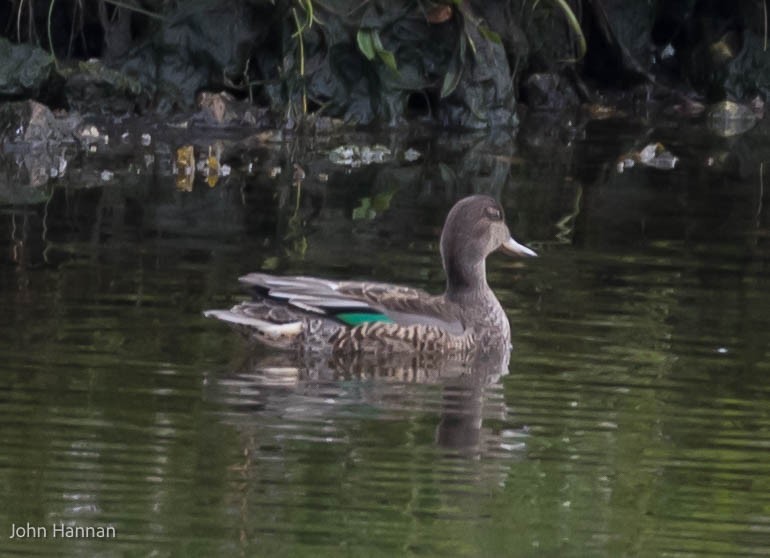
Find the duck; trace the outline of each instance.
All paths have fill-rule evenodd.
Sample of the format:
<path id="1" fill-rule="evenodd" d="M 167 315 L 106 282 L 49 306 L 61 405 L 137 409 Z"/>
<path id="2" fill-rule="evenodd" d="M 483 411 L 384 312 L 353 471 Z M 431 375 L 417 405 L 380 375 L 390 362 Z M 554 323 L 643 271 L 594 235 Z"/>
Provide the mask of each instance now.
<path id="1" fill-rule="evenodd" d="M 535 257 L 537 252 L 513 239 L 505 220 L 504 210 L 499 202 L 487 195 L 473 195 L 459 200 L 449 211 L 441 232 L 440 251 L 446 282 L 445 292 L 437 296 L 413 287 L 380 282 L 339 280 L 302 276 L 281 276 L 258 272 L 243 275 L 238 279 L 251 295 L 251 300 L 240 302 L 228 310 L 206 310 L 204 315 L 227 323 L 249 339 L 273 347 L 303 354 L 357 355 L 362 354 L 383 357 L 407 354 L 457 356 L 466 360 L 469 356 L 511 347 L 511 329 L 506 313 L 486 280 L 486 258 L 497 251 L 516 257 Z"/>

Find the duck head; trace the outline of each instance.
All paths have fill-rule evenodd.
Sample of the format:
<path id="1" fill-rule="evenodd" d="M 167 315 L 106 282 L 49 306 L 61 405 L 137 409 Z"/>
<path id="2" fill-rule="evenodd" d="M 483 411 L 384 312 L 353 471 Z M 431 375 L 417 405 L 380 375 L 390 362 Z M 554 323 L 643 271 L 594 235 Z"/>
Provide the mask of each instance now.
<path id="1" fill-rule="evenodd" d="M 498 249 L 510 255 L 532 257 L 537 255 L 533 250 L 517 242 L 511 235 L 505 221 L 503 208 L 497 201 L 487 195 L 474 195 L 463 199 L 456 203 L 448 214 L 442 232 L 440 245 L 443 264 L 447 275 L 447 294 L 451 295 L 471 291 L 487 289 L 485 262 L 487 256 Z"/>

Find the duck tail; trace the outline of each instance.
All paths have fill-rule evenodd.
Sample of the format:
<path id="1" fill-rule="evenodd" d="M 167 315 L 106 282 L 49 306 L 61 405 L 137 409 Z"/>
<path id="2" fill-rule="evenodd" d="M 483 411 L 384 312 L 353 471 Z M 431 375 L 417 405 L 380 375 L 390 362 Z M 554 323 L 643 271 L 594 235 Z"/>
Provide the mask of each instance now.
<path id="1" fill-rule="evenodd" d="M 277 348 L 291 348 L 304 332 L 304 322 L 300 320 L 284 323 L 275 323 L 248 316 L 229 310 L 208 310 L 203 313 L 204 317 L 213 317 L 228 323 L 248 337 Z"/>

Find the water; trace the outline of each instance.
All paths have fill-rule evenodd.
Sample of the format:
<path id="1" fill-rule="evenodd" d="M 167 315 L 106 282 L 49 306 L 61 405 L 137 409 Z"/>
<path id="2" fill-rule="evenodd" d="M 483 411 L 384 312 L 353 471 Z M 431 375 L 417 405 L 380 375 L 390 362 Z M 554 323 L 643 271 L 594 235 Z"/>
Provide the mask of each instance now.
<path id="1" fill-rule="evenodd" d="M 222 555 L 293 556 L 749 556 L 770 554 L 770 282 L 770 214 L 764 190 L 769 141 L 759 132 L 728 140 L 712 138 L 702 130 L 650 129 L 599 122 L 568 142 L 555 130 L 503 137 L 355 137 L 356 142 L 384 142 L 392 147 L 397 161 L 351 169 L 335 166 L 323 155 L 341 139 L 262 145 L 232 161 L 233 172 L 212 187 L 198 174 L 190 192 L 172 171 L 175 150 L 186 140 L 205 151 L 208 139 L 157 138 L 151 145 L 77 156 L 64 178 L 38 188 L 6 183 L 0 216 L 0 554 L 71 556 Z M 201 317 L 202 309 L 227 306 L 240 297 L 236 276 L 255 269 L 336 277 L 375 278 L 440 291 L 443 285 L 437 243 L 443 217 L 455 199 L 476 190 L 500 196 L 515 236 L 542 253 L 537 260 L 518 261 L 492 255 L 488 278 L 510 315 L 515 348 L 508 363 L 484 363 L 469 377 L 408 362 L 334 370 L 265 350 L 252 351 L 222 324 Z M 658 140 L 681 159 L 672 172 L 636 167 L 617 173 L 617 158 Z M 115 539 L 53 537 L 53 525 L 113 527 Z M 46 526 L 47 537 L 9 539 L 11 526 Z M 407 146 L 424 154 L 416 163 L 400 159 Z M 292 165 L 296 160 L 307 174 L 298 189 Z"/>

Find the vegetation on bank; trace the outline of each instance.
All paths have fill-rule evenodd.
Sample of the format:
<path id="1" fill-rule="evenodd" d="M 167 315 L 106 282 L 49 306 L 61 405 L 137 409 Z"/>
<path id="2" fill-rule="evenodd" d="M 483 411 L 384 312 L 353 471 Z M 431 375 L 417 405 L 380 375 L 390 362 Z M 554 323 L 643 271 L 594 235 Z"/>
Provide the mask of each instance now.
<path id="1" fill-rule="evenodd" d="M 273 112 L 281 122 L 293 122 L 312 114 L 341 118 L 351 124 L 397 124 L 413 119 L 450 126 L 474 128 L 516 125 L 519 103 L 536 108 L 559 109 L 585 103 L 606 102 L 608 90 L 622 101 L 664 99 L 702 104 L 726 100 L 766 100 L 770 89 L 767 0 L 727 3 L 716 0 L 664 2 L 605 0 L 386 0 L 190 0 L 13 0 L 0 9 L 0 99 L 35 98 L 55 107 L 167 113 L 192 107 L 199 92 L 223 90 Z"/>

